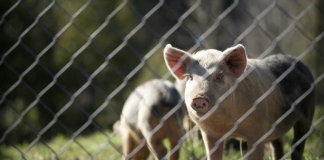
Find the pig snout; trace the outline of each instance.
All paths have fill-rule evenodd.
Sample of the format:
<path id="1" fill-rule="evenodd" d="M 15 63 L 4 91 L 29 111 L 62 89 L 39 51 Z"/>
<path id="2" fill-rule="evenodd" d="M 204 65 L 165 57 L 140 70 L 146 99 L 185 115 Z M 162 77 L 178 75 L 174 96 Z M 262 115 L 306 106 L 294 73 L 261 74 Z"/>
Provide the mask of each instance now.
<path id="1" fill-rule="evenodd" d="M 207 99 L 200 97 L 196 97 L 198 98 L 194 98 L 192 101 L 191 105 L 192 109 L 193 109 L 198 112 L 204 112 L 208 111 L 209 105 L 209 103 Z"/>

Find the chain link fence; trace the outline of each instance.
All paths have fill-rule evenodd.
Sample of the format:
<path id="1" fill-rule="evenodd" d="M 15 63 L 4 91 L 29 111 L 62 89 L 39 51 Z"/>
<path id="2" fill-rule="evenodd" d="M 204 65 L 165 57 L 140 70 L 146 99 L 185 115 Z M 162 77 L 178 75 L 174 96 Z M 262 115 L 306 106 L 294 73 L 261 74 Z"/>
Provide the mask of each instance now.
<path id="1" fill-rule="evenodd" d="M 123 158 L 122 144 L 117 131 L 112 130 L 113 124 L 119 119 L 124 102 L 132 91 L 139 85 L 152 78 L 174 80 L 164 63 L 162 51 L 165 45 L 169 43 L 180 48 L 185 49 L 190 53 L 202 49 L 214 48 L 221 50 L 240 43 L 246 46 L 248 57 L 261 59 L 269 55 L 280 53 L 293 56 L 302 61 L 309 67 L 315 78 L 313 85 L 316 89 L 316 110 L 311 129 L 303 138 L 308 138 L 304 155 L 310 159 L 323 158 L 323 152 L 317 148 L 324 147 L 323 131 L 324 109 L 324 66 L 323 62 L 324 58 L 324 25 L 323 21 L 324 3 L 320 0 L 264 0 L 260 1 L 244 0 L 225 1 L 199 0 L 176 1 L 156 0 L 152 1 L 126 0 L 106 1 L 92 0 L 70 1 L 56 0 L 1 1 L 0 13 L 1 17 L 0 24 L 0 83 L 0 116 L 1 122 L 0 155 L 5 159 L 117 159 Z M 196 125 L 179 140 L 184 144 L 171 149 L 164 159 L 168 158 L 175 150 L 181 147 L 181 159 L 206 159 L 202 141 L 187 146 L 191 134 L 199 129 Z M 218 144 L 225 140 L 237 129 L 237 125 L 255 109 L 256 104 L 236 122 L 232 130 L 221 139 Z M 231 145 L 237 146 L 237 142 L 228 143 L 225 158 L 232 159 L 241 158 L 230 153 Z M 283 159 L 288 158 L 292 153 L 294 147 L 287 149 L 285 144 L 286 153 Z M 290 131 L 284 138 L 285 142 L 290 144 L 292 140 Z M 180 107 L 179 106 L 161 119 L 160 124 Z M 146 142 L 144 138 L 141 145 L 130 154 L 135 154 L 141 147 L 145 147 Z M 294 68 L 294 64 L 277 80 L 282 79 Z M 267 134 L 258 141 L 264 140 L 275 128 L 278 121 Z M 305 92 L 292 106 L 310 93 Z M 265 98 L 274 88 L 265 92 L 261 98 Z M 282 118 L 293 111 L 293 106 Z M 243 159 L 251 153 L 246 151 Z M 246 76 L 251 71 L 246 71 L 242 77 Z M 214 107 L 210 113 L 214 112 L 218 107 Z M 150 133 L 155 133 L 159 126 Z M 95 132 L 98 137 L 91 137 Z M 277 85 L 277 81 L 273 85 Z"/>

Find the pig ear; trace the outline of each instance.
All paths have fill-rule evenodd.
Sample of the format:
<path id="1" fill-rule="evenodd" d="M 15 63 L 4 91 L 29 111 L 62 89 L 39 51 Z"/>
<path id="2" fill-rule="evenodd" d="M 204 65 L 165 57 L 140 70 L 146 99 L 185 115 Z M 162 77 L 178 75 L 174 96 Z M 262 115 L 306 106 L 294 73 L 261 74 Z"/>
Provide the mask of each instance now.
<path id="1" fill-rule="evenodd" d="M 232 77 L 237 78 L 241 76 L 245 69 L 247 64 L 247 60 L 245 48 L 243 45 L 239 44 L 235 46 L 227 49 L 223 52 L 223 55 L 221 61 L 225 63 L 228 67 L 229 69 L 229 73 Z"/>
<path id="2" fill-rule="evenodd" d="M 191 57 L 188 53 L 184 51 L 173 47 L 169 44 L 168 43 L 164 49 L 164 57 L 166 64 L 168 68 L 171 72 L 177 79 L 182 80 L 185 78 L 187 73 L 188 73 L 187 69 L 190 62 Z"/>

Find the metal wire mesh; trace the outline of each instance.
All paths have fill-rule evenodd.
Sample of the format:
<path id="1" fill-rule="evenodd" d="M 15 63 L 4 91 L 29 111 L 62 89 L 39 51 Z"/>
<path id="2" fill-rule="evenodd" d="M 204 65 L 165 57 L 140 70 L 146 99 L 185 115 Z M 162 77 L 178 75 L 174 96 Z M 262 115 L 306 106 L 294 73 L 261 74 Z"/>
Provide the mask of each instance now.
<path id="1" fill-rule="evenodd" d="M 30 3 L 19 0 L 10 5 L 1 15 L 0 27 L 4 34 L 8 32 L 14 35 L 15 42 L 1 48 L 1 56 L 0 65 L 3 72 L 2 79 L 6 81 L 5 85 L 1 88 L 1 96 L 0 103 L 4 109 L 0 110 L 4 113 L 8 108 L 14 111 L 19 117 L 8 126 L 3 127 L 0 144 L 8 144 L 12 146 L 21 154 L 20 158 L 29 159 L 26 155 L 36 144 L 41 143 L 52 152 L 52 159 L 58 159 L 71 145 L 76 144 L 85 152 L 90 159 L 95 159 L 109 144 L 122 158 L 123 152 L 120 147 L 110 141 L 119 134 L 115 131 L 108 133 L 104 131 L 107 127 L 97 123 L 95 119 L 99 114 L 103 114 L 107 108 L 113 108 L 113 113 L 104 113 L 120 115 L 123 103 L 113 99 L 124 93 L 126 89 L 135 90 L 134 82 L 145 69 L 155 78 L 167 79 L 172 75 L 165 70 L 161 72 L 157 65 L 152 65 L 150 61 L 165 65 L 152 57 L 163 54 L 161 50 L 167 43 L 174 43 L 185 48 L 191 53 L 198 49 L 217 48 L 221 49 L 240 43 L 246 44 L 249 57 L 260 59 L 277 52 L 292 55 L 311 64 L 323 59 L 323 50 L 319 44 L 323 42 L 324 32 L 322 27 L 314 31 L 314 26 L 321 26 L 319 21 L 323 16 L 323 10 L 319 1 L 296 1 L 290 2 L 274 0 L 270 1 L 222 1 L 216 2 L 199 0 L 174 3 L 162 0 L 151 2 L 146 12 L 138 6 L 145 5 L 144 2 L 130 1 L 126 0 L 109 4 L 112 9 L 108 14 L 100 8 L 100 3 L 90 0 L 83 2 L 73 13 L 64 6 L 67 2 L 55 1 L 47 1 L 41 7 L 41 12 L 31 8 Z M 289 74 L 297 62 L 293 62 L 288 70 L 272 83 L 272 87 L 263 94 L 243 116 L 234 123 L 234 127 L 218 141 L 212 152 L 236 130 L 241 122 L 255 110 L 258 104 L 271 93 L 282 79 Z M 181 143 L 186 141 L 193 132 L 197 130 L 200 123 L 218 109 L 219 103 L 235 90 L 237 86 L 254 68 L 245 72 L 225 94 L 218 99 L 215 106 L 201 118 L 198 124 L 185 134 L 179 141 L 179 145 L 172 149 L 163 159 L 167 159 L 174 152 L 181 147 Z M 105 137 L 105 142 L 101 142 L 99 147 L 92 151 L 78 141 L 77 137 L 81 135 L 90 125 Z M 7 137 L 22 123 L 32 130 L 34 137 L 23 150 L 16 146 L 15 138 Z M 70 138 L 61 148 L 52 148 L 44 136 L 55 125 L 59 125 Z M 75 105 L 87 117 L 83 124 L 71 130 L 68 121 L 59 119 Z M 36 108 L 41 108 L 45 109 L 52 117 L 37 130 L 27 119 L 26 115 Z M 44 101 L 44 95 L 48 94 L 55 87 L 61 89 L 68 97 L 65 104 L 56 109 Z M 26 77 L 40 66 L 51 78 L 47 84 L 36 88 L 26 81 Z M 88 48 L 92 48 L 96 52 L 90 54 L 98 54 L 101 60 L 91 71 L 85 68 L 77 62 L 78 57 L 86 54 Z M 47 13 L 56 11 L 61 13 L 68 18 L 67 22 L 54 32 L 49 27 L 49 22 L 42 19 Z M 90 112 L 78 99 L 90 87 L 103 99 L 101 104 L 97 102 Z M 42 49 L 35 49 L 31 44 L 40 43 L 35 40 L 30 42 L 23 39 L 38 26 L 42 32 L 50 37 Z M 91 29 L 85 28 L 85 24 L 76 22 L 83 13 L 90 8 L 105 21 L 100 21 Z M 306 92 L 291 104 L 291 109 L 273 124 L 271 129 L 255 143 L 254 147 L 244 155 L 243 160 L 255 150 L 257 145 L 268 137 L 274 130 L 277 124 L 293 111 L 295 106 L 310 92 Z M 68 58 L 59 69 L 54 69 L 41 59 L 45 56 L 55 54 L 55 50 L 61 50 Z M 104 49 L 95 37 L 105 34 L 108 27 L 119 37 L 118 44 L 109 46 L 110 50 Z M 61 79 L 67 78 L 65 74 L 72 67 L 82 75 L 81 86 L 71 90 Z M 33 62 L 24 64 L 24 70 L 17 69 L 17 63 L 13 64 L 10 56 L 19 48 L 23 48 L 27 55 L 33 58 Z M 72 49 L 66 49 L 67 44 L 60 42 L 70 32 L 77 32 L 83 35 L 86 39 L 83 44 Z M 24 104 L 22 109 L 17 109 L 14 98 L 21 90 L 17 90 L 22 85 L 33 96 L 28 104 Z M 115 74 L 104 78 L 120 79 L 119 83 L 110 81 L 113 85 L 108 91 L 95 79 L 103 74 L 107 67 Z M 26 23 L 22 29 L 17 27 L 11 20 L 15 12 L 22 11 L 33 19 L 31 24 Z M 315 65 L 313 71 L 316 79 L 309 91 L 313 90 L 324 78 L 323 67 Z M 134 39 L 149 34 L 152 39 L 148 45 L 140 44 L 146 47 L 144 55 L 143 50 L 135 45 Z M 158 126 L 152 130 L 151 135 L 161 128 L 164 122 L 181 107 L 182 101 L 162 118 Z M 130 21 L 132 17 L 122 17 L 126 10 L 139 19 L 136 24 L 126 29 L 127 22 L 120 23 L 116 19 Z M 324 114 L 312 124 L 311 130 L 298 143 L 310 136 L 313 132 L 319 139 L 321 135 L 314 133 L 316 126 L 323 122 Z M 120 54 L 123 59 L 130 55 L 135 56 L 138 63 L 130 65 L 126 62 L 121 70 L 122 59 L 116 60 Z M 129 156 L 133 155 L 142 147 L 146 146 L 146 139 L 142 138 L 142 142 Z M 199 159 L 191 154 L 188 148 L 183 147 L 188 157 L 194 159 Z M 7 79 L 7 72 L 13 73 L 18 80 Z M 295 143 L 283 159 L 289 157 L 297 144 Z M 318 104 L 323 96 L 320 89 L 317 93 Z M 129 51 L 126 55 L 122 53 L 126 47 Z M 291 43 L 297 39 L 302 39 L 301 42 Z M 78 119 L 70 117 L 69 121 L 74 121 Z M 77 31 L 68 30 L 73 26 Z M 135 35 L 145 30 L 145 34 Z M 207 159 L 206 155 L 200 159 Z M 306 58 L 310 55 L 315 58 Z M 170 16 L 167 20 L 162 18 Z M 157 17 L 161 19 L 153 21 Z M 291 2 L 294 6 L 290 7 Z"/>

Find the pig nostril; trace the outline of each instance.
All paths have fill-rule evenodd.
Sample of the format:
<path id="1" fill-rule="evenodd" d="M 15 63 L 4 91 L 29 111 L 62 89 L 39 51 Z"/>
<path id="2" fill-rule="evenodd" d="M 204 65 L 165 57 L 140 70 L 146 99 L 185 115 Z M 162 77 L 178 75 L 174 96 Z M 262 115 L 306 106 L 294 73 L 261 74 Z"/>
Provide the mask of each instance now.
<path id="1" fill-rule="evenodd" d="M 204 104 L 203 102 L 203 106 L 206 106 L 205 102 Z"/>
<path id="2" fill-rule="evenodd" d="M 194 103 L 194 107 L 196 107 L 196 103 Z"/>

